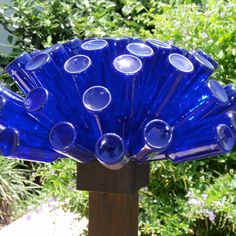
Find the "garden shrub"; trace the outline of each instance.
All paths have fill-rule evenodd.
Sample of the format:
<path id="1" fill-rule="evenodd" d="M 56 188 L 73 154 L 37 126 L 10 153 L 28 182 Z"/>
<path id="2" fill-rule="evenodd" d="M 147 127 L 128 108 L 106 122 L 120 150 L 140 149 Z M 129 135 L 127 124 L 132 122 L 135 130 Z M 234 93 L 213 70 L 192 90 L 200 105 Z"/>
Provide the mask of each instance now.
<path id="1" fill-rule="evenodd" d="M 0 226 L 7 224 L 13 219 L 20 215 L 23 211 L 22 207 L 24 203 L 26 203 L 28 199 L 32 198 L 33 194 L 35 194 L 39 186 L 29 179 L 31 173 L 22 162 L 7 159 L 0 156 Z"/>
<path id="2" fill-rule="evenodd" d="M 50 164 L 43 164 L 35 169 L 33 176 L 35 179 L 39 178 L 41 182 L 42 188 L 40 196 L 36 199 L 34 199 L 38 201 L 32 201 L 31 204 L 33 205 L 38 202 L 44 201 L 46 199 L 56 199 L 61 205 L 64 209 L 68 209 L 72 212 L 80 213 L 81 216 L 87 216 L 88 212 L 87 211 L 88 196 L 87 192 L 81 191 L 76 191 L 76 165 L 74 160 L 66 158 L 64 159 L 59 160 L 54 163 Z"/>

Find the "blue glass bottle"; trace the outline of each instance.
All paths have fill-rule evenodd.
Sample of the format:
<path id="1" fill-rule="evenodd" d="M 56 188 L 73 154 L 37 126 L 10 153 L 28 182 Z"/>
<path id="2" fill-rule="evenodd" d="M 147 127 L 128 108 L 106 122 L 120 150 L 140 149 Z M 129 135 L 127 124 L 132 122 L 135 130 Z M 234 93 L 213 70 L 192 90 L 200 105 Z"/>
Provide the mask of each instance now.
<path id="1" fill-rule="evenodd" d="M 96 156 L 98 161 L 103 165 L 110 169 L 115 170 L 119 169 L 126 165 L 128 163 L 129 159 L 127 158 L 126 153 L 124 142 L 122 138 L 116 134 L 114 133 L 106 133 L 101 136 L 98 140 L 95 147 Z"/>
<path id="2" fill-rule="evenodd" d="M 168 44 L 164 42 L 160 41 L 156 39 L 150 39 L 150 38 L 146 40 L 146 44 L 152 48 L 154 52 L 155 56 L 155 60 L 154 65 L 152 68 L 150 79 L 149 78 L 148 93 L 146 90 L 145 97 L 146 105 L 144 105 L 149 107 L 152 102 L 154 98 L 159 92 L 161 87 L 160 80 L 159 81 L 160 74 L 164 64 L 168 57 L 171 53 L 171 46 Z"/>
<path id="3" fill-rule="evenodd" d="M 14 128 L 22 130 L 25 133 L 30 133 L 43 137 L 48 136 L 47 131 L 39 122 L 36 118 L 26 112 L 24 108 L 23 102 L 16 101 L 13 99 L 8 99 L 2 95 L 0 95 L 0 124 L 6 127 Z"/>
<path id="4" fill-rule="evenodd" d="M 42 53 L 34 57 L 26 64 L 25 69 L 28 75 L 32 78 L 36 79 L 41 82 L 41 86 L 39 87 L 43 87 L 49 91 L 55 98 L 61 106 L 61 107 L 65 113 L 68 112 L 68 114 L 72 112 L 72 105 L 71 103 L 75 98 L 72 99 L 72 95 L 73 90 L 71 90 L 72 85 L 71 84 L 67 79 L 63 77 L 50 55 L 45 53 Z"/>
<path id="5" fill-rule="evenodd" d="M 133 156 L 132 159 L 135 159 L 140 161 L 147 160 L 151 160 L 152 158 L 153 157 L 167 149 L 170 144 L 172 140 L 173 130 L 171 126 L 166 122 L 162 120 L 156 119 L 149 121 L 145 126 L 144 129 L 138 130 L 138 132 L 134 133 L 129 144 L 129 151 L 132 156 Z"/>
<path id="6" fill-rule="evenodd" d="M 82 42 L 81 40 L 76 38 L 76 39 L 71 40 L 67 42 L 63 43 L 63 46 L 68 56 L 71 57 L 75 55 L 78 55 L 80 53 L 80 49 Z"/>
<path id="7" fill-rule="evenodd" d="M 92 62 L 90 58 L 88 56 L 84 55 L 77 55 L 70 58 L 66 61 L 64 65 L 64 69 L 66 73 L 65 75 L 69 78 L 66 79 L 70 80 L 70 83 L 76 88 L 77 92 L 77 96 L 81 99 L 83 94 L 89 87 L 93 86 L 94 78 L 94 72 L 92 66 Z"/>
<path id="8" fill-rule="evenodd" d="M 84 39 L 83 38 L 82 43 L 86 43 L 85 42 L 98 39 L 97 37 L 92 37 Z"/>
<path id="9" fill-rule="evenodd" d="M 215 126 L 220 124 L 224 124 L 228 126 L 231 130 L 235 141 L 236 141 L 236 111 L 229 111 L 227 112 L 221 113 L 214 115 L 216 116 L 211 116 L 197 122 L 196 123 L 192 128 L 193 129 L 197 129 L 203 126 L 203 127 L 208 125 Z"/>
<path id="10" fill-rule="evenodd" d="M 236 88 L 235 84 L 231 83 L 226 85 L 225 84 L 224 89 L 225 89 L 227 94 L 228 94 L 229 100 L 230 102 L 234 102 L 236 99 Z"/>
<path id="11" fill-rule="evenodd" d="M 142 64 L 141 60 L 136 57 L 128 54 L 124 54 L 114 59 L 113 64 L 113 71 L 114 73 L 112 83 L 109 90 L 111 91 L 114 103 L 116 108 L 115 115 L 118 117 L 125 117 L 130 118 L 136 112 L 138 107 L 140 76 L 142 68 Z"/>
<path id="12" fill-rule="evenodd" d="M 182 55 L 188 57 L 189 53 L 186 49 L 178 47 L 172 44 L 171 47 L 171 52 L 173 53 L 177 53 Z"/>
<path id="13" fill-rule="evenodd" d="M 24 99 L 24 98 L 16 93 L 12 92 L 12 91 L 5 87 L 1 84 L 0 85 L 0 96 L 1 94 L 4 98 L 8 99 L 12 99 L 16 102 L 22 103 Z"/>
<path id="14" fill-rule="evenodd" d="M 77 132 L 75 128 L 71 123 L 67 122 L 59 122 L 51 129 L 49 137 L 49 140 L 51 144 L 53 149 L 57 152 L 75 160 L 82 163 L 88 163 L 96 158 L 94 154 L 91 150 L 88 149 L 88 146 L 93 148 L 94 150 L 95 140 L 90 139 L 92 138 L 88 136 L 88 135 L 80 133 Z"/>
<path id="15" fill-rule="evenodd" d="M 71 95 L 70 98 L 72 104 L 74 108 L 73 112 L 73 116 L 78 117 L 79 117 L 78 124 L 83 125 L 88 128 L 89 126 L 89 120 L 91 121 L 88 117 L 87 113 L 82 103 L 82 97 L 84 92 L 93 85 L 94 75 L 94 71 L 92 65 L 91 59 L 88 56 L 84 55 L 77 55 L 72 57 L 67 60 L 64 66 L 65 74 L 64 74 L 68 84 L 66 86 Z M 72 121 L 74 122 L 73 118 Z"/>
<path id="16" fill-rule="evenodd" d="M 171 53 L 171 49 L 172 49 L 171 45 L 168 44 L 162 41 L 156 39 L 152 39 L 150 38 L 146 40 L 146 44 L 151 47 L 156 55 L 157 59 L 156 63 L 157 63 L 161 62 L 159 63 L 163 64 L 167 58 Z"/>
<path id="17" fill-rule="evenodd" d="M 140 39 L 141 38 L 132 37 L 128 37 L 128 43 L 144 43 L 144 40 Z"/>
<path id="18" fill-rule="evenodd" d="M 191 94 L 187 99 L 183 99 L 178 106 L 179 110 L 178 115 L 182 115 L 173 122 L 176 127 L 186 126 L 191 125 L 195 122 L 205 117 L 219 113 L 228 103 L 228 97 L 226 92 L 222 86 L 218 82 L 214 80 L 209 80 L 206 84 Z"/>
<path id="19" fill-rule="evenodd" d="M 229 84 L 225 86 L 224 87 L 224 88 L 228 96 L 229 104 L 230 105 L 226 108 L 229 110 L 235 110 L 236 112 L 236 88 L 234 84 Z"/>
<path id="20" fill-rule="evenodd" d="M 190 59 L 194 66 L 194 69 L 192 77 L 190 82 L 187 84 L 186 89 L 184 92 L 183 96 L 187 96 L 188 94 L 202 86 L 202 84 L 206 82 L 207 80 L 212 74 L 215 70 L 214 66 L 212 65 L 210 61 L 209 61 L 201 55 L 195 51 L 193 51 L 189 54 L 188 58 Z"/>
<path id="21" fill-rule="evenodd" d="M 199 49 L 195 51 L 205 58 L 213 65 L 216 70 L 218 66 L 218 63 L 211 57 L 202 50 Z"/>
<path id="22" fill-rule="evenodd" d="M 220 124 L 216 126 L 208 125 L 210 126 L 205 126 L 199 129 L 197 129 L 187 135 L 179 137 L 174 135 L 172 144 L 169 147 L 167 153 L 168 157 L 174 162 L 178 162 L 189 161 L 203 158 L 211 156 L 214 156 L 227 153 L 231 151 L 233 147 L 234 143 L 233 135 L 230 129 L 226 124 Z"/>
<path id="23" fill-rule="evenodd" d="M 48 129 L 51 129 L 54 125 L 54 124 L 65 120 L 65 117 L 63 113 L 51 94 L 45 89 L 41 87 L 31 90 L 25 99 L 24 104 L 26 111 L 32 115 L 37 118 L 37 119 L 42 125 Z"/>
<path id="24" fill-rule="evenodd" d="M 115 38 L 108 37 L 104 38 L 103 39 L 107 41 L 109 46 L 109 57 L 110 61 L 113 61 L 114 59 L 122 54 L 124 54 L 126 46 L 127 46 L 128 42 L 128 38 L 126 37 L 119 37 Z"/>
<path id="25" fill-rule="evenodd" d="M 56 67 L 56 66 L 50 56 L 50 55 L 44 53 L 40 53 L 32 58 L 27 62 L 25 66 L 25 70 L 29 77 L 34 80 L 38 80 L 40 84 L 40 86 L 42 86 L 49 89 L 49 91 L 56 92 L 55 83 L 54 81 L 56 76 L 58 76 L 59 73 Z"/>
<path id="26" fill-rule="evenodd" d="M 190 60 L 183 56 L 184 55 L 174 53 L 169 55 L 167 61 L 166 59 L 165 65 L 161 71 L 160 75 L 158 79 L 159 87 L 159 92 L 156 96 L 151 105 L 150 110 L 150 117 L 158 117 L 171 99 L 182 90 L 182 86 L 184 86 L 184 82 L 190 79 L 192 73 L 194 69 L 193 65 Z M 163 119 L 162 115 L 160 117 Z M 175 115 L 177 114 L 172 114 Z"/>
<path id="27" fill-rule="evenodd" d="M 142 61 L 142 70 L 138 86 L 139 95 L 138 97 L 139 109 L 137 110 L 137 114 L 133 115 L 135 116 L 133 120 L 132 119 L 131 129 L 132 131 L 132 128 L 136 129 L 139 124 L 145 117 L 148 110 L 148 105 L 149 99 L 147 99 L 146 95 L 149 94 L 149 90 L 151 85 L 150 80 L 151 75 L 153 66 L 155 66 L 154 61 L 155 61 L 155 57 L 153 49 L 149 46 L 143 43 L 130 43 L 132 44 L 128 44 L 126 48 L 126 52 L 137 57 L 138 58 Z"/>
<path id="28" fill-rule="evenodd" d="M 209 76 L 214 72 L 214 68 L 209 61 L 208 61 L 196 52 L 192 52 L 188 57 L 188 58 L 192 63 L 194 67 L 194 69 L 189 76 L 190 77 L 187 77 L 181 81 L 171 99 L 160 114 L 162 119 L 169 119 L 170 124 L 173 120 L 173 114 L 181 115 L 179 113 L 179 106 L 176 106 L 176 104 L 180 104 L 182 100 L 189 100 L 188 96 L 191 96 L 194 91 L 203 86 L 206 81 L 207 81 Z"/>
<path id="29" fill-rule="evenodd" d="M 41 53 L 41 50 L 37 49 L 33 51 L 29 53 L 29 54 L 31 58 Z"/>
<path id="30" fill-rule="evenodd" d="M 18 87 L 20 88 L 23 93 L 27 94 L 30 90 L 34 88 L 38 85 L 38 81 L 31 78 L 25 73 L 24 68 L 24 67 L 26 64 L 31 58 L 29 54 L 25 52 L 18 57 L 9 64 L 7 66 L 5 69 L 9 75 L 13 78 Z"/>
<path id="31" fill-rule="evenodd" d="M 61 70 L 59 71 L 64 72 L 64 68 L 63 68 L 66 61 L 67 60 L 69 59 L 69 55 L 67 53 L 63 45 L 61 44 L 56 44 L 44 50 L 43 53 L 46 53 L 50 55 L 54 62 L 57 66 L 58 70 Z"/>
<path id="32" fill-rule="evenodd" d="M 139 86 L 140 88 L 139 90 L 140 96 L 139 96 L 141 101 L 139 102 L 143 103 L 144 99 L 144 95 L 149 92 L 148 91 L 150 83 L 149 82 L 152 70 L 153 65 L 155 60 L 155 55 L 153 49 L 149 46 L 143 43 L 130 43 L 132 44 L 128 44 L 126 48 L 126 53 L 133 55 L 139 58 L 142 62 L 143 67 L 142 68 L 142 72 L 140 78 L 140 82 Z"/>
<path id="33" fill-rule="evenodd" d="M 171 46 L 168 44 L 159 40 L 155 39 L 152 39 L 150 38 L 146 40 L 146 44 L 152 48 L 154 52 L 155 56 L 155 69 L 154 67 L 152 73 L 155 73 L 153 74 L 153 78 L 155 81 L 155 76 L 160 73 L 160 70 L 168 57 L 171 53 Z"/>
<path id="34" fill-rule="evenodd" d="M 111 131 L 112 128 L 111 125 L 113 121 L 111 121 L 111 114 L 109 111 L 109 107 L 111 103 L 112 98 L 110 93 L 109 90 L 104 87 L 100 86 L 95 86 L 91 87 L 87 90 L 85 92 L 82 99 L 84 107 L 88 110 L 87 111 L 93 115 L 92 119 L 94 118 L 91 123 L 95 123 L 96 125 L 93 129 L 95 134 L 98 130 L 100 134 L 100 135 Z"/>
<path id="35" fill-rule="evenodd" d="M 107 41 L 102 39 L 93 39 L 95 40 L 90 40 L 82 44 L 81 47 L 80 53 L 88 56 L 92 60 L 92 64 L 95 72 L 93 76 L 94 76 L 93 81 L 93 85 L 98 85 L 107 87 L 108 82 L 110 79 L 110 68 L 111 68 L 110 64 L 111 64 L 109 56 L 109 47 Z"/>
<path id="36" fill-rule="evenodd" d="M 60 155 L 52 150 L 49 145 L 47 137 L 44 138 L 46 139 L 42 139 L 34 135 L 27 134 L 23 134 L 22 130 L 20 132 L 15 129 L 11 128 L 6 128 L 0 132 L 0 152 L 3 156 L 7 157 L 20 159 L 22 160 L 40 162 L 46 162 L 46 163 L 55 161 L 56 160 L 60 157 Z"/>

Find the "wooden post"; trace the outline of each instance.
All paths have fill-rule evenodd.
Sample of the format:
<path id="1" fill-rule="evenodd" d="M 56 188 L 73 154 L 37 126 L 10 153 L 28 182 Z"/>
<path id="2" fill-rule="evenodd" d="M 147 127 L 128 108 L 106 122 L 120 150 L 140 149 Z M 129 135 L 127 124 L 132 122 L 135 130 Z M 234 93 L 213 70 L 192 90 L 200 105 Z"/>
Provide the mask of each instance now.
<path id="1" fill-rule="evenodd" d="M 113 171 L 104 167 L 96 161 L 89 164 L 77 164 L 77 189 L 89 191 L 89 236 L 138 236 L 138 192 L 140 188 L 146 186 L 149 181 L 149 165 L 147 164 L 141 165 L 131 162 L 122 169 Z"/>

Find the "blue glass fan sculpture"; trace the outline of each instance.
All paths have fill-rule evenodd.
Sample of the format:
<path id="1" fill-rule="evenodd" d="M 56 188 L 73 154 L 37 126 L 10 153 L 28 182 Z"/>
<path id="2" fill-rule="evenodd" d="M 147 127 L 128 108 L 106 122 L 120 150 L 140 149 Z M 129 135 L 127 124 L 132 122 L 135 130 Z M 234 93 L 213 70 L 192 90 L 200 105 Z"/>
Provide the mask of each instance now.
<path id="1" fill-rule="evenodd" d="M 193 160 L 227 153 L 231 151 L 236 141 L 236 89 L 233 84 L 229 84 L 224 87 L 210 77 L 218 65 L 210 56 L 200 50 L 189 51 L 167 43 L 154 39 L 143 40 L 134 38 L 107 38 L 101 39 L 96 38 L 84 40 L 74 39 L 63 44 L 56 44 L 42 51 L 37 50 L 29 54 L 25 52 L 7 66 L 6 70 L 26 96 L 22 97 L 2 86 L 0 88 L 0 151 L 3 156 L 41 162 L 52 162 L 60 158 L 68 157 L 83 163 L 88 163 L 96 159 L 103 165 L 111 169 L 120 169 L 130 161 L 135 161 L 140 163 L 161 160 L 169 160 L 175 163 Z"/>

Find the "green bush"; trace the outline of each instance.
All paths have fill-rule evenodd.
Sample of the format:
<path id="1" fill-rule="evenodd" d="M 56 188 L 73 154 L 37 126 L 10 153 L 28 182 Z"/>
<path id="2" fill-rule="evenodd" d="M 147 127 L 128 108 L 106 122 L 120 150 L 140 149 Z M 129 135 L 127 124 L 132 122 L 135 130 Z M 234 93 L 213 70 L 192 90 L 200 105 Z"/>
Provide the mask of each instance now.
<path id="1" fill-rule="evenodd" d="M 65 41 L 75 37 L 83 39 L 88 37 L 121 36 L 134 36 L 144 38 L 153 37 L 166 41 L 173 40 L 177 45 L 188 49 L 195 48 L 202 49 L 215 58 L 221 64 L 213 77 L 225 83 L 235 82 L 236 70 L 235 28 L 236 16 L 236 1 L 208 0 L 204 1 L 180 0 L 145 1 L 137 0 L 80 0 L 40 0 L 36 1 L 28 0 L 13 0 L 14 7 L 4 6 L 0 12 L 0 22 L 10 33 L 10 43 L 14 43 L 14 56 L 24 50 L 28 51 L 37 48 L 44 48 L 59 41 Z M 236 190 L 235 184 L 236 180 L 235 169 L 236 154 L 234 153 L 228 156 L 217 157 L 200 161 L 175 165 L 168 162 L 163 162 L 152 164 L 152 172 L 150 185 L 141 191 L 140 198 L 140 235 L 236 235 L 236 220 L 235 216 L 236 202 L 235 196 Z M 87 213 L 87 193 L 75 191 L 75 163 L 70 160 L 63 160 L 51 165 L 41 165 L 35 174 L 42 179 L 43 187 L 39 198 L 44 199 L 49 196 L 58 198 L 65 207 L 77 212 Z M 7 18 L 4 13 L 13 7 L 14 13 Z M 5 60 L 0 64 L 4 67 L 11 58 L 7 58 L 5 54 Z M 15 40 L 11 40 L 14 35 Z"/>
<path id="2" fill-rule="evenodd" d="M 140 29 L 140 33 L 145 37 L 155 37 L 164 40 L 173 40 L 178 45 L 188 49 L 201 48 L 212 56 L 220 64 L 219 69 L 214 75 L 214 77 L 226 83 L 235 82 L 236 70 L 235 71 L 236 65 L 236 30 L 235 26 L 236 18 L 236 6 L 235 2 L 217 1 L 211 0 L 203 7 L 194 4 L 184 5 L 178 5 L 173 8 L 168 5 L 163 5 L 163 14 L 152 14 L 152 10 L 150 10 L 146 13 L 144 13 L 143 17 L 147 22 L 143 29 Z M 146 27 L 151 27 L 150 31 L 145 30 Z"/>
<path id="3" fill-rule="evenodd" d="M 77 191 L 76 188 L 76 161 L 69 159 L 62 159 L 50 164 L 43 164 L 36 168 L 33 177 L 35 179 L 40 179 L 42 187 L 41 193 L 38 197 L 31 200 L 31 205 L 38 205 L 38 203 L 49 199 L 56 199 L 60 203 L 63 208 L 68 209 L 72 212 L 80 213 L 81 216 L 87 215 L 87 208 L 88 196 L 87 192 Z"/>
<path id="4" fill-rule="evenodd" d="M 15 219 L 19 216 L 24 212 L 23 205 L 26 204 L 28 199 L 32 198 L 34 192 L 35 195 L 37 187 L 40 187 L 35 184 L 29 179 L 31 172 L 27 170 L 25 165 L 18 161 L 12 160 L 7 159 L 0 156 L 0 224 L 6 224 L 10 222 L 10 220 Z"/>
<path id="5" fill-rule="evenodd" d="M 224 157 L 207 159 L 203 161 L 197 161 L 175 165 L 168 162 L 161 162 L 152 164 L 151 181 L 147 189 L 142 190 L 141 195 L 142 201 L 140 201 L 140 230 L 143 235 L 203 235 L 236 235 L 236 194 L 235 156 L 233 153 L 231 158 Z"/>

